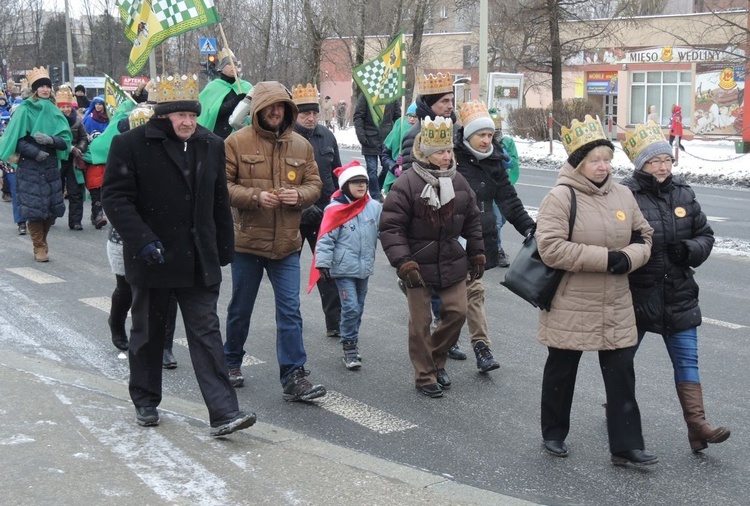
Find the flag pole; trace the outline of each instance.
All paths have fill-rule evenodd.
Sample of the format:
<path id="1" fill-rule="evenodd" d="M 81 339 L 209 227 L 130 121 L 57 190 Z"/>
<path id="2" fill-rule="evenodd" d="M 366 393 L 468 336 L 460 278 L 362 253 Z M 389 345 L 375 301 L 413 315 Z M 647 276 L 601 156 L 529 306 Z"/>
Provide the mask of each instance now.
<path id="1" fill-rule="evenodd" d="M 229 56 L 235 80 L 235 84 L 237 85 L 237 93 L 240 94 L 242 93 L 242 90 L 236 66 L 230 52 Z M 224 30 L 223 29 L 222 23 L 218 23 L 223 44 L 223 47 L 230 51 L 229 47 Z"/>

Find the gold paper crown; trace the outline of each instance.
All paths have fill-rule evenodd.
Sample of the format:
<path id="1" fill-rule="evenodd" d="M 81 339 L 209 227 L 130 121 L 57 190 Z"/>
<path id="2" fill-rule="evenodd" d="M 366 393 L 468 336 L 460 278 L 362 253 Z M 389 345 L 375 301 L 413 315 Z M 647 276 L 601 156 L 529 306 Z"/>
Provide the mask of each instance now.
<path id="1" fill-rule="evenodd" d="M 55 95 L 55 100 L 58 106 L 61 105 L 77 105 L 77 101 L 71 88 L 69 83 L 65 83 L 59 87 Z"/>
<path id="2" fill-rule="evenodd" d="M 594 119 L 590 115 L 586 115 L 583 124 L 576 119 L 572 121 L 570 129 L 564 126 L 561 129 L 561 140 L 565 149 L 567 154 L 570 155 L 586 144 L 596 140 L 607 140 L 606 136 L 598 116 Z"/>
<path id="3" fill-rule="evenodd" d="M 649 121 L 648 124 L 640 124 L 636 126 L 633 132 L 626 132 L 625 141 L 622 145 L 623 150 L 631 161 L 635 161 L 636 157 L 647 147 L 657 142 L 667 142 L 659 125 L 652 121 Z"/>
<path id="4" fill-rule="evenodd" d="M 453 85 L 453 76 L 448 72 L 444 74 L 440 72 L 435 75 L 431 74 L 420 76 L 418 80 L 418 94 L 423 96 L 428 95 L 445 94 L 454 92 Z"/>
<path id="5" fill-rule="evenodd" d="M 232 60 L 236 62 L 236 58 L 233 52 L 228 48 L 224 48 L 218 53 L 217 58 L 219 63 L 221 63 L 225 58 L 229 58 L 231 56 Z"/>
<path id="6" fill-rule="evenodd" d="M 26 77 L 30 86 L 36 81 L 41 78 L 45 78 L 49 79 L 49 75 L 48 71 L 45 67 L 41 66 L 39 67 L 35 67 L 30 71 L 26 72 Z"/>
<path id="7" fill-rule="evenodd" d="M 422 120 L 420 134 L 420 144 L 425 147 L 434 148 L 444 148 L 453 145 L 453 124 L 451 119 L 439 116 L 433 121 L 428 117 Z"/>
<path id="8" fill-rule="evenodd" d="M 296 105 L 309 104 L 318 104 L 318 98 L 319 94 L 316 86 L 309 83 L 305 86 L 300 84 L 292 88 L 292 100 Z"/>
<path id="9" fill-rule="evenodd" d="M 151 117 L 153 116 L 154 112 L 153 108 L 149 105 L 145 104 L 139 104 L 139 106 L 135 108 L 129 113 L 128 118 L 129 123 L 131 130 L 139 126 L 146 124 Z"/>
<path id="10" fill-rule="evenodd" d="M 171 76 L 158 76 L 156 79 L 156 95 L 155 100 L 157 103 L 177 101 L 198 101 L 199 94 L 198 79 L 196 75 L 189 76 L 185 75 L 180 76 L 178 75 Z"/>
<path id="11" fill-rule="evenodd" d="M 483 117 L 491 118 L 486 106 L 483 101 L 477 100 L 476 100 L 463 103 L 459 109 L 459 113 L 461 124 L 465 126 L 477 119 Z"/>

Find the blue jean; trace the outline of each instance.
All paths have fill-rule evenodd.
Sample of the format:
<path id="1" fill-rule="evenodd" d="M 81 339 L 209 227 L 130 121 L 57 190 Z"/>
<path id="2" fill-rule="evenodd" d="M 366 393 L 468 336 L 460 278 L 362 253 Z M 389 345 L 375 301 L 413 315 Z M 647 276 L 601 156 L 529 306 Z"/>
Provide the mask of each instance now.
<path id="1" fill-rule="evenodd" d="M 506 220 L 504 216 L 498 208 L 497 204 L 493 203 L 493 213 L 496 218 L 496 224 L 498 235 L 498 249 L 502 249 L 501 240 L 501 230 L 503 226 L 506 222 Z"/>
<path id="2" fill-rule="evenodd" d="M 357 278 L 335 278 L 341 304 L 341 312 L 340 329 L 341 335 L 340 342 L 351 341 L 358 341 L 359 329 L 361 322 L 366 297 L 368 289 L 368 278 L 361 279 Z"/>
<path id="3" fill-rule="evenodd" d="M 364 155 L 369 182 L 369 192 L 372 199 L 380 199 L 380 186 L 378 180 L 378 167 L 379 157 L 376 155 Z"/>
<path id="4" fill-rule="evenodd" d="M 264 270 L 266 271 L 274 291 L 277 330 L 276 341 L 277 358 L 279 363 L 281 384 L 285 384 L 287 377 L 306 363 L 306 353 L 304 349 L 300 308 L 300 266 L 299 255 L 293 253 L 282 259 L 275 260 L 251 254 L 235 252 L 234 259 L 231 266 L 233 286 L 231 299 L 228 308 L 226 339 L 224 350 L 228 367 L 240 367 L 244 353 L 243 348 L 248 336 L 250 321 Z"/>
<path id="5" fill-rule="evenodd" d="M 442 306 L 442 302 L 440 298 L 433 289 L 431 292 L 430 301 L 431 309 L 433 317 L 433 320 L 438 320 L 441 318 L 440 313 Z"/>
<path id="6" fill-rule="evenodd" d="M 674 371 L 674 378 L 675 384 L 687 382 L 696 383 L 700 383 L 699 369 L 698 364 L 697 331 L 697 327 L 692 327 L 678 332 L 674 334 L 663 337 Z M 646 332 L 639 330 L 638 339 L 638 346 L 639 346 Z"/>
<path id="7" fill-rule="evenodd" d="M 16 191 L 16 173 L 8 173 L 7 177 L 10 187 L 10 193 L 12 198 L 12 202 L 14 221 L 17 224 L 25 221 L 20 217 L 17 198 Z"/>

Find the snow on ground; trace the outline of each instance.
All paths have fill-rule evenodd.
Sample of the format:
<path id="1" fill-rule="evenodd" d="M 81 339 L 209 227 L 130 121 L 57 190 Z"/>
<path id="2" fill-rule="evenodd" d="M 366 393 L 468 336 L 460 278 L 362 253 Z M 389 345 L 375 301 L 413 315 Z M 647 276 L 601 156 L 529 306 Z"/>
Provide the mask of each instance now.
<path id="1" fill-rule="evenodd" d="M 688 141 L 682 140 L 686 152 L 680 151 L 678 163 L 673 169 L 674 173 L 682 176 L 692 184 L 727 186 L 742 188 L 750 188 L 750 154 L 736 154 L 734 142 L 729 140 L 696 140 Z M 533 164 L 539 167 L 557 171 L 567 157 L 560 141 L 553 142 L 551 155 L 549 141 L 536 142 L 514 136 L 522 169 L 524 164 Z M 615 156 L 612 164 L 616 176 L 623 177 L 633 171 L 633 166 L 621 148 L 619 142 L 615 142 Z M 354 128 L 349 128 L 334 132 L 340 146 L 358 150 L 360 146 Z"/>

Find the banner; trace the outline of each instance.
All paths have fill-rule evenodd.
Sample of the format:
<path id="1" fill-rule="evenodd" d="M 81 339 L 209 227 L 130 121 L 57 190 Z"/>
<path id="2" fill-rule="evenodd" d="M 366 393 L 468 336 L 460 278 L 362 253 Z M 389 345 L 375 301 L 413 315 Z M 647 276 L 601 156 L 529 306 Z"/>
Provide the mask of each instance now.
<path id="1" fill-rule="evenodd" d="M 105 104 L 109 118 L 113 117 L 119 106 L 126 101 L 134 101 L 120 86 L 116 81 L 109 76 L 105 74 L 104 92 L 105 98 Z"/>

